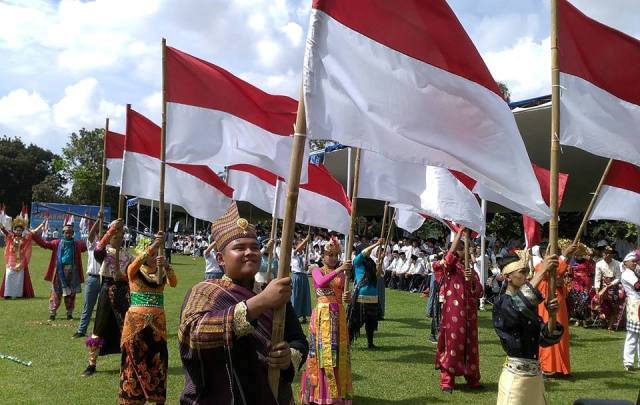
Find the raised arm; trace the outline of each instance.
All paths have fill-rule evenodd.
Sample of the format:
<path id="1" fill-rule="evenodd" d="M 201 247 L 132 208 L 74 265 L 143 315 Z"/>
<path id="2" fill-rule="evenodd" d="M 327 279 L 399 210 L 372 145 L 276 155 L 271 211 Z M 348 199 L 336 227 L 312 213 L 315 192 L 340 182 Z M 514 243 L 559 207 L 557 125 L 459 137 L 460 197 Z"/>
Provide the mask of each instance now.
<path id="1" fill-rule="evenodd" d="M 33 239 L 41 248 L 50 250 L 54 250 L 57 246 L 57 242 L 55 241 L 47 241 L 42 238 L 39 234 L 31 232 L 32 237 Z"/>

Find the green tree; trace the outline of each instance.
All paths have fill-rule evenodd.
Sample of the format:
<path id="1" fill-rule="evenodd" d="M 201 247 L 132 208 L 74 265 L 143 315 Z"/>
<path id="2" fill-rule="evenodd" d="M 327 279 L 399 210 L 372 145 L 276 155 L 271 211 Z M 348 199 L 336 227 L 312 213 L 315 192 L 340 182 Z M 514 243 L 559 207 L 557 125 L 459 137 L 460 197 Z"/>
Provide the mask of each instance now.
<path id="1" fill-rule="evenodd" d="M 69 199 L 69 203 L 95 205 L 99 204 L 100 198 L 103 146 L 103 130 L 99 128 L 88 130 L 83 128 L 77 132 L 72 133 L 66 145 L 63 149 L 63 172 L 72 182 L 71 193 Z M 105 204 L 111 206 L 112 212 L 117 209 L 119 189 L 112 187 L 105 187 Z"/>
<path id="2" fill-rule="evenodd" d="M 20 138 L 10 138 L 5 136 L 0 138 L 0 201 L 6 205 L 8 214 L 15 215 L 19 212 L 22 203 L 29 204 L 32 200 L 32 189 L 38 185 L 55 172 L 53 161 L 58 157 L 50 151 L 31 144 L 27 146 Z"/>
<path id="3" fill-rule="evenodd" d="M 500 91 L 501 91 L 503 97 L 506 102 L 509 103 L 511 102 L 511 95 L 510 91 L 508 87 L 504 82 L 498 81 L 497 83 Z"/>

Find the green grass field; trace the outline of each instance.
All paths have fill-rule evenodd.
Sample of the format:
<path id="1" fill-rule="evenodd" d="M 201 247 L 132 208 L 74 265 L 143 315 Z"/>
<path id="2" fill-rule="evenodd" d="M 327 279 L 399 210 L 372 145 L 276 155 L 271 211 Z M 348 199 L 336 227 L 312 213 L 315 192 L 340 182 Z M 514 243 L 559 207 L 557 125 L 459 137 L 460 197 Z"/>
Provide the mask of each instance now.
<path id="1" fill-rule="evenodd" d="M 119 355 L 100 357 L 98 364 L 98 373 L 89 378 L 81 378 L 80 374 L 86 366 L 86 350 L 83 340 L 70 338 L 76 329 L 82 306 L 82 296 L 78 297 L 74 321 L 63 320 L 48 324 L 47 311 L 49 284 L 42 279 L 50 253 L 35 247 L 31 264 L 31 273 L 37 298 L 29 300 L 0 300 L 0 352 L 33 362 L 32 368 L 0 359 L 0 404 L 114 404 L 117 398 L 119 370 Z M 426 340 L 429 323 L 424 316 L 425 301 L 416 294 L 387 291 L 386 321 L 382 322 L 375 341 L 382 348 L 373 352 L 366 350 L 366 338 L 356 341 L 352 353 L 355 404 L 381 405 L 386 404 L 490 404 L 495 403 L 498 379 L 505 356 L 492 329 L 490 312 L 480 313 L 480 344 L 483 391 L 466 391 L 463 385 L 451 395 L 442 394 L 438 387 L 438 374 L 433 366 L 435 346 Z M 572 328 L 572 359 L 573 375 L 567 379 L 550 381 L 546 385 L 549 404 L 570 404 L 579 397 L 593 397 L 635 400 L 638 393 L 640 373 L 625 373 L 622 368 L 621 355 L 624 338 L 624 332 L 610 334 L 606 331 Z M 202 279 L 204 265 L 202 260 L 179 256 L 173 261 L 179 280 L 178 288 L 165 290 L 170 360 L 167 404 L 176 404 L 183 385 L 182 369 L 178 354 L 176 333 L 180 306 L 187 289 Z M 64 309 L 58 315 L 64 319 Z M 0 260 L 0 266 L 4 270 L 4 262 Z"/>

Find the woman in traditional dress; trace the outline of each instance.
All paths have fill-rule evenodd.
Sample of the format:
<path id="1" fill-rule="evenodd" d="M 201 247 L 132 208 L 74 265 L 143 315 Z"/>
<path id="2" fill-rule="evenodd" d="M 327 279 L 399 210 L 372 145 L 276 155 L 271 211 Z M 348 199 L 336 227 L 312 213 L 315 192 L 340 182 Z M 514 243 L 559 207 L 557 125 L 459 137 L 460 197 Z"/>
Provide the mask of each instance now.
<path id="1" fill-rule="evenodd" d="M 112 221 L 107 231 L 94 250 L 94 257 L 100 265 L 101 289 L 99 294 L 93 331 L 92 335 L 87 339 L 86 344 L 88 348 L 88 365 L 81 376 L 87 377 L 92 375 L 96 372 L 97 356 L 120 353 L 120 345 L 122 329 L 125 315 L 129 307 L 129 290 L 126 272 L 127 268 L 131 261 L 131 255 L 122 247 L 123 235 L 122 219 Z"/>
<path id="2" fill-rule="evenodd" d="M 351 404 L 353 397 L 350 354 L 349 337 L 345 308 L 343 302 L 348 301 L 348 294 L 344 293 L 346 280 L 344 272 L 352 269 L 350 261 L 338 267 L 341 250 L 339 243 L 336 239 L 332 239 L 325 247 L 323 259 L 324 266 L 313 270 L 312 274 L 317 300 L 316 306 L 312 313 L 309 328 L 309 352 L 306 368 L 301 378 L 301 390 L 300 399 L 303 404 Z"/>
<path id="3" fill-rule="evenodd" d="M 570 357 L 570 332 L 568 327 L 569 319 L 566 297 L 568 292 L 567 287 L 563 281 L 568 270 L 568 265 L 566 261 L 561 258 L 558 266 L 556 270 L 556 297 L 558 301 L 558 309 L 556 313 L 557 322 L 565 326 L 565 330 L 558 344 L 548 347 L 540 347 L 539 356 L 543 373 L 550 377 L 556 375 L 568 376 L 571 372 Z M 549 274 L 545 274 L 544 278 L 539 284 L 537 288 L 545 300 L 538 305 L 538 313 L 546 324 L 549 319 L 549 315 L 546 307 L 544 303 L 547 298 L 548 280 Z M 572 242 L 564 239 L 558 242 L 559 248 L 563 248 L 563 255 L 567 257 L 573 254 L 575 247 L 569 246 Z M 536 274 L 543 269 L 544 263 L 542 262 L 535 267 Z M 541 245 L 542 250 L 546 250 L 546 245 Z"/>
<path id="4" fill-rule="evenodd" d="M 292 252 L 291 265 L 292 291 L 291 302 L 297 317 L 302 319 L 303 324 L 307 322 L 307 317 L 311 315 L 311 301 L 309 283 L 306 268 L 305 248 L 309 240 L 310 236 L 300 241 Z"/>
<path id="5" fill-rule="evenodd" d="M 30 277 L 28 266 L 30 261 L 32 249 L 32 232 L 23 233 L 28 223 L 21 217 L 16 217 L 12 222 L 13 231 L 7 231 L 0 222 L 0 230 L 5 236 L 6 243 L 4 253 L 6 268 L 5 274 L 0 289 L 0 296 L 6 299 L 17 298 L 32 298 L 35 296 Z M 42 223 L 33 232 L 38 232 L 43 225 Z"/>
<path id="6" fill-rule="evenodd" d="M 573 259 L 569 268 L 569 272 L 571 280 L 571 287 L 567 299 L 570 315 L 570 317 L 576 319 L 575 326 L 587 326 L 587 321 L 591 318 L 590 305 L 590 295 L 593 285 L 593 279 L 595 272 L 595 266 L 592 260 L 588 257 L 591 252 L 584 244 L 580 243 L 576 248 Z"/>
<path id="7" fill-rule="evenodd" d="M 148 402 L 164 403 L 166 399 L 168 360 L 165 314 L 163 304 L 165 283 L 175 288 L 177 280 L 174 272 L 163 256 L 158 256 L 158 248 L 162 246 L 163 238 L 161 233 L 149 247 L 149 239 L 141 239 L 136 248 L 137 257 L 129 266 L 127 271 L 130 291 L 131 304 L 125 318 L 121 342 L 122 358 L 121 362 L 119 404 L 142 404 Z"/>
<path id="8" fill-rule="evenodd" d="M 355 285 L 351 299 L 351 304 L 348 311 L 349 319 L 349 324 L 350 342 L 359 336 L 362 325 L 365 325 L 365 329 L 367 337 L 368 349 L 375 349 L 376 347 L 373 342 L 373 336 L 378 327 L 379 314 L 376 264 L 369 256 L 374 248 L 381 245 L 383 241 L 380 239 L 375 243 L 364 249 L 355 256 L 353 263 L 355 276 L 354 281 Z"/>
<path id="9" fill-rule="evenodd" d="M 547 326 L 536 312 L 536 307 L 542 300 L 542 296 L 536 288 L 548 271 L 558 266 L 558 257 L 552 256 L 547 258 L 541 268 L 531 280 L 527 282 L 529 258 L 524 251 L 520 251 L 517 257 L 508 257 L 502 260 L 503 267 L 502 272 L 508 282 L 506 293 L 498 298 L 493 308 L 493 326 L 508 357 L 506 361 L 499 381 L 497 405 L 545 405 L 545 389 L 538 356 L 539 346 L 545 347 L 553 345 L 559 341 L 563 331 L 563 325 L 557 322 L 555 332 L 550 332 Z M 545 304 L 552 313 L 557 309 L 557 298 Z"/>

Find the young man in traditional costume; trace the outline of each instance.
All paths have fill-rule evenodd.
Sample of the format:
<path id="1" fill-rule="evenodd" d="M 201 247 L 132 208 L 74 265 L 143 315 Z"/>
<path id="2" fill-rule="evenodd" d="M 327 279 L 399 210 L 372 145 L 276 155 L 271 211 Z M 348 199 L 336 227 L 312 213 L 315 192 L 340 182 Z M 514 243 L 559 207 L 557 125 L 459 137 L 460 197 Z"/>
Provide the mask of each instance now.
<path id="1" fill-rule="evenodd" d="M 353 396 L 349 336 L 345 303 L 349 301 L 349 294 L 345 292 L 345 271 L 349 271 L 353 268 L 349 260 L 340 266 L 339 259 L 342 253 L 340 244 L 334 237 L 325 247 L 322 268 L 315 268 L 312 272 L 313 282 L 316 295 L 316 305 L 312 313 L 309 328 L 309 342 L 310 350 L 306 368 L 301 378 L 300 397 L 301 404 L 325 404 L 348 405 L 352 404 Z"/>
<path id="2" fill-rule="evenodd" d="M 614 249 L 609 246 L 605 246 L 602 251 L 603 255 L 602 259 L 596 263 L 594 285 L 596 292 L 591 301 L 591 309 L 605 325 L 611 331 L 619 329 L 624 313 L 624 289 L 620 282 L 621 280 L 621 263 L 613 258 L 615 253 Z"/>
<path id="3" fill-rule="evenodd" d="M 473 269 L 464 267 L 464 245 L 460 243 L 463 228 L 456 235 L 449 251 L 441 263 L 444 268 L 444 275 L 442 279 L 442 290 L 445 295 L 442 310 L 442 318 L 435 362 L 436 368 L 440 370 L 440 386 L 443 392 L 451 393 L 455 389 L 455 376 L 464 376 L 468 386 L 473 389 L 481 388 L 480 379 L 478 337 L 477 301 L 483 294 L 483 287 L 477 275 Z"/>
<path id="4" fill-rule="evenodd" d="M 537 305 L 541 303 L 543 298 L 537 288 L 546 273 L 558 266 L 557 256 L 548 256 L 543 263 L 541 268 L 528 283 L 527 276 L 529 269 L 529 257 L 521 250 L 516 257 L 508 257 L 502 260 L 502 273 L 508 282 L 506 293 L 499 298 L 493 307 L 493 326 L 508 357 L 499 380 L 497 405 L 546 405 L 544 384 L 539 361 L 539 346 L 546 347 L 558 343 L 563 331 L 563 325 L 557 323 L 554 332 L 549 332 L 547 325 L 537 313 Z M 556 298 L 546 304 L 549 311 L 553 316 L 559 305 Z"/>
<path id="5" fill-rule="evenodd" d="M 121 218 L 111 223 L 108 230 L 97 245 L 94 254 L 96 260 L 100 265 L 101 286 L 92 335 L 87 339 L 86 344 L 88 348 L 88 365 L 81 376 L 87 377 L 92 375 L 96 372 L 97 356 L 120 353 L 121 334 L 126 313 L 129 307 L 129 290 L 126 272 L 132 256 L 123 247 L 124 234 Z"/>
<path id="6" fill-rule="evenodd" d="M 87 251 L 87 247 L 85 242 L 81 240 L 74 240 L 74 228 L 73 223 L 64 224 L 63 231 L 63 238 L 49 241 L 44 240 L 38 233 L 32 233 L 34 241 L 41 247 L 52 251 L 48 269 L 43 279 L 52 283 L 51 292 L 49 300 L 49 321 L 55 321 L 57 311 L 63 300 L 65 305 L 68 320 L 73 319 L 73 312 L 75 305 L 76 294 L 81 292 L 81 285 L 84 281 L 81 253 Z"/>
<path id="7" fill-rule="evenodd" d="M 32 298 L 35 296 L 30 277 L 28 266 L 30 261 L 32 249 L 32 236 L 31 232 L 24 232 L 27 227 L 27 221 L 22 217 L 18 216 L 13 220 L 12 225 L 13 230 L 8 232 L 0 221 L 0 230 L 4 234 L 6 243 L 4 251 L 5 262 L 6 264 L 5 276 L 0 287 L 0 296 L 6 299 L 17 298 Z M 43 226 L 43 222 L 34 232 L 38 232 Z"/>
<path id="8" fill-rule="evenodd" d="M 638 358 L 640 364 L 640 280 L 638 272 L 638 258 L 635 252 L 630 252 L 623 258 L 623 271 L 621 277 L 621 281 L 625 291 L 626 297 L 626 313 L 627 317 L 626 324 L 626 335 L 623 354 L 623 363 L 626 371 L 634 371 L 636 362 L 636 354 Z"/>
<path id="9" fill-rule="evenodd" d="M 150 239 L 140 239 L 136 248 L 137 257 L 129 266 L 127 271 L 130 291 L 131 304 L 125 318 L 121 342 L 122 357 L 121 361 L 119 403 L 129 405 L 151 402 L 164 405 L 166 398 L 168 361 L 166 319 L 163 305 L 165 284 L 175 288 L 177 279 L 173 270 L 164 257 L 157 255 L 163 244 L 163 235 L 159 233 L 152 245 Z"/>
<path id="10" fill-rule="evenodd" d="M 308 353 L 308 345 L 304 333 L 289 301 L 291 296 L 291 281 L 290 277 L 274 280 L 261 292 L 254 278 L 260 266 L 261 256 L 255 228 L 246 219 L 240 218 L 235 201 L 224 215 L 213 222 L 211 227 L 212 237 L 216 242 L 217 260 L 226 274 L 220 279 L 211 279 L 197 284 L 188 291 L 182 308 L 178 336 L 181 357 L 185 372 L 185 386 L 181 396 L 181 404 L 262 404 L 269 405 L 293 403 L 291 383 L 297 371 Z M 284 324 L 284 340 L 274 346 L 270 345 L 271 338 L 273 310 L 286 304 L 286 318 Z M 278 396 L 274 396 L 268 382 L 268 367 L 281 369 Z"/>

